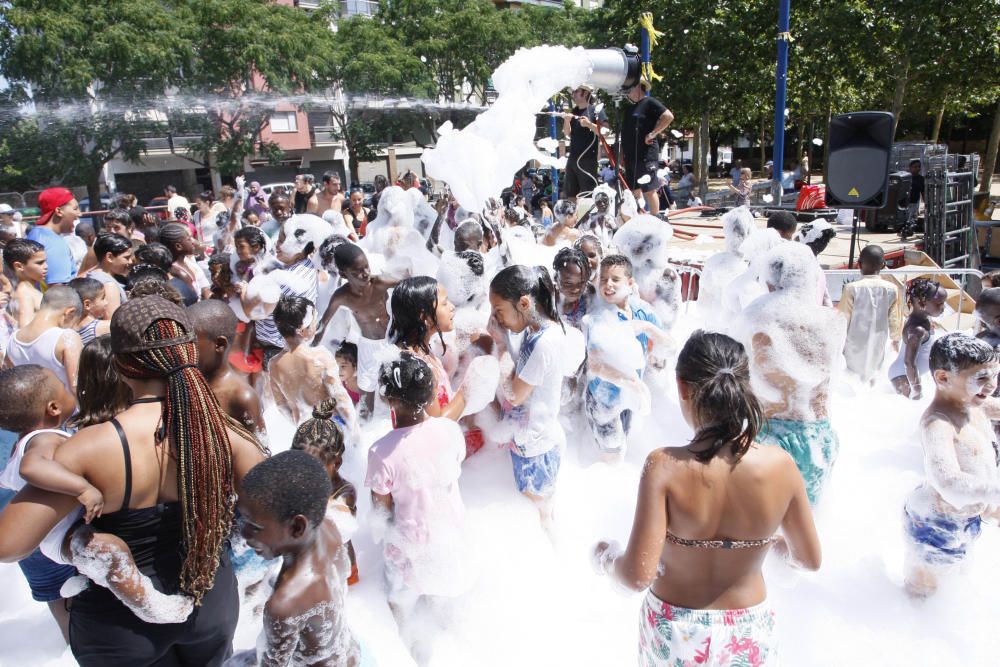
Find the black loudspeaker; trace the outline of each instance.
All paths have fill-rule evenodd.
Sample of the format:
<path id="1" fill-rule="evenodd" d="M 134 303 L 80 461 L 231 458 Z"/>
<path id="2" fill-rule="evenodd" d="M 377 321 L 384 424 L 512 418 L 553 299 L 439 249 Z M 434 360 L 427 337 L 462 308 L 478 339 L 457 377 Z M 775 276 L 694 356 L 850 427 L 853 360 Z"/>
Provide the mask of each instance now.
<path id="1" fill-rule="evenodd" d="M 887 112 L 866 111 L 837 115 L 832 118 L 828 134 L 829 148 L 829 161 L 827 167 L 826 199 L 828 207 L 850 209 L 881 208 L 885 205 L 893 137 L 894 116 Z"/>
<path id="2" fill-rule="evenodd" d="M 888 230 L 897 230 L 908 221 L 908 208 L 912 177 L 909 172 L 899 171 L 888 174 L 888 185 L 885 203 L 879 210 L 862 210 L 861 217 L 867 230 L 873 232 Z"/>

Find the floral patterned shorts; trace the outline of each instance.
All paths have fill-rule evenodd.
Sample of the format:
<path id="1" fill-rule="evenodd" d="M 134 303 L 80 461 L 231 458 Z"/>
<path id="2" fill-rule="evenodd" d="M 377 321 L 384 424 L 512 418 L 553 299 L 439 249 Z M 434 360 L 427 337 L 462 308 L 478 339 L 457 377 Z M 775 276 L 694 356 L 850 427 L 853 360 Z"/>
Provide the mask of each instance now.
<path id="1" fill-rule="evenodd" d="M 651 591 L 646 594 L 641 610 L 639 652 L 639 667 L 745 667 L 774 666 L 778 664 L 777 640 L 773 610 L 765 602 L 751 608 L 723 610 L 699 610 L 676 607 L 660 600 Z"/>

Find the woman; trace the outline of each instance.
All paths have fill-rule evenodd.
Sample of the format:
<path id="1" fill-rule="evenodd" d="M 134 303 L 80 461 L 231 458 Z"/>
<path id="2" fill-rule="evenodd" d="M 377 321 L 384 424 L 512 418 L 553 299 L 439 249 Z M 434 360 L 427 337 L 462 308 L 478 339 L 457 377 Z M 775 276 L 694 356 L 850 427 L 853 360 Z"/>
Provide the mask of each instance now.
<path id="1" fill-rule="evenodd" d="M 141 621 L 106 589 L 92 586 L 74 598 L 70 622 L 71 648 L 80 666 L 220 665 L 229 657 L 239 606 L 236 583 L 224 544 L 231 530 L 234 508 L 233 498 L 245 473 L 265 456 L 251 440 L 230 428 L 198 365 L 195 331 L 183 309 L 161 298 L 152 296 L 129 300 L 113 316 L 111 333 L 116 365 L 134 397 L 127 408 L 108 423 L 87 427 L 65 442 L 56 453 L 57 461 L 98 488 L 105 498 L 104 514 L 91 523 L 95 530 L 117 536 L 128 545 L 140 570 L 165 593 L 181 592 L 194 598 L 196 609 L 184 623 L 156 625 Z M 62 519 L 79 508 L 75 498 L 28 487 L 0 515 L 0 560 L 11 562 L 31 552 Z"/>
<path id="2" fill-rule="evenodd" d="M 741 664 L 772 665 L 778 663 L 773 615 L 766 603 L 766 589 L 761 568 L 770 546 L 799 566 L 814 570 L 821 564 L 820 547 L 802 478 L 792 458 L 778 447 L 760 447 L 754 442 L 763 421 L 763 412 L 750 387 L 749 364 L 743 346 L 725 335 L 699 331 L 692 334 L 678 358 L 676 369 L 681 412 L 696 434 L 686 447 L 660 448 L 650 454 L 643 469 L 632 532 L 624 553 L 613 543 L 599 542 L 594 553 L 599 569 L 630 590 L 647 591 L 640 618 L 640 665 L 674 665 L 678 655 L 704 654 L 704 663 L 718 665 Z"/>
<path id="3" fill-rule="evenodd" d="M 218 227 L 217 223 L 218 215 L 227 213 L 227 208 L 223 203 L 216 201 L 214 191 L 206 190 L 196 197 L 195 204 L 197 211 L 193 221 L 197 232 L 198 240 L 205 244 L 210 244 Z"/>
<path id="4" fill-rule="evenodd" d="M 363 206 L 363 191 L 359 189 L 352 189 L 350 194 L 349 205 L 343 213 L 344 220 L 348 228 L 353 230 L 358 238 L 365 237 L 367 225 L 371 219 L 371 211 Z"/>

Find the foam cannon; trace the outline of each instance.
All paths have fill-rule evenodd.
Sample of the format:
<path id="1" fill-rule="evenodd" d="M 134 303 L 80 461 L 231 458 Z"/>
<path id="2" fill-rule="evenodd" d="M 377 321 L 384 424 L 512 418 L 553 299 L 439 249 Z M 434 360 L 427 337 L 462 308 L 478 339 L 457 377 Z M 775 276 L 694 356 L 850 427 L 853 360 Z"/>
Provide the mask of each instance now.
<path id="1" fill-rule="evenodd" d="M 594 86 L 613 93 L 623 92 L 632 87 L 639 82 L 642 70 L 642 62 L 637 48 L 632 45 L 626 45 L 624 49 L 615 48 L 597 49 L 585 49 L 585 55 L 593 68 L 588 83 Z"/>

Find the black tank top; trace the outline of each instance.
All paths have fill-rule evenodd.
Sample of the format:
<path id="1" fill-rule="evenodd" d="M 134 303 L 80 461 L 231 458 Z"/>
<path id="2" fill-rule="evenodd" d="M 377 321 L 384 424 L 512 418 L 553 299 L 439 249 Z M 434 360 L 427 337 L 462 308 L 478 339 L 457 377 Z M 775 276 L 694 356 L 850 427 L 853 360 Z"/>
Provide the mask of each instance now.
<path id="1" fill-rule="evenodd" d="M 317 188 L 313 187 L 306 193 L 295 192 L 294 197 L 294 212 L 297 214 L 305 213 L 310 199 L 316 192 Z"/>

